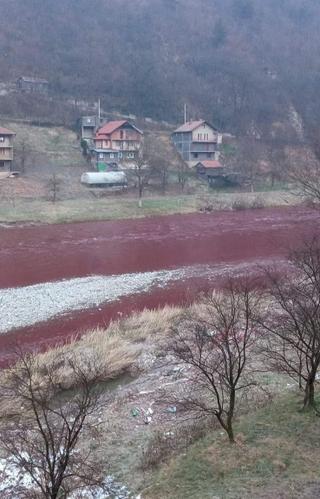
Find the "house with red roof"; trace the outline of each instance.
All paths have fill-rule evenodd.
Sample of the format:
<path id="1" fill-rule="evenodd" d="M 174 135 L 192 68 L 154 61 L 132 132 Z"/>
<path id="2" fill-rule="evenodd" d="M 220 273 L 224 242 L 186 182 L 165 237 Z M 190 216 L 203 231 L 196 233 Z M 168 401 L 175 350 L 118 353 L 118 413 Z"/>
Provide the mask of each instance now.
<path id="1" fill-rule="evenodd" d="M 100 128 L 97 131 L 94 138 L 94 149 L 95 157 L 97 162 L 98 168 L 104 170 L 103 165 L 110 163 L 129 162 L 133 162 L 136 160 L 142 145 L 143 137 L 143 132 L 127 120 L 123 120 L 119 121 L 111 121 L 106 123 Z"/>
<path id="2" fill-rule="evenodd" d="M 213 161 L 218 160 L 220 155 L 219 146 L 222 142 L 222 136 L 214 126 L 204 120 L 198 120 L 196 121 L 189 121 L 184 124 L 175 130 L 172 135 L 172 141 L 182 158 L 191 166 L 195 166 L 200 161 L 212 160 Z"/>
<path id="3" fill-rule="evenodd" d="M 6 128 L 0 127 L 0 171 L 12 171 L 13 157 L 13 143 L 16 133 Z"/>

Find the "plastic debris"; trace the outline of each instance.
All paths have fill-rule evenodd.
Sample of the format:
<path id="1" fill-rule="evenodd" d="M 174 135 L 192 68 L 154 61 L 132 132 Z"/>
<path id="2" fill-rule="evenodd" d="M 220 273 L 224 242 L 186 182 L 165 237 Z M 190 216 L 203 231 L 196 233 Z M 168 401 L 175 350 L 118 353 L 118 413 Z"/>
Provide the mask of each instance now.
<path id="1" fill-rule="evenodd" d="M 167 412 L 172 414 L 176 414 L 177 410 L 176 406 L 171 406 L 167 408 Z"/>
<path id="2" fill-rule="evenodd" d="M 131 414 L 134 418 L 135 417 L 139 416 L 140 412 L 138 408 L 134 408 L 131 410 Z"/>

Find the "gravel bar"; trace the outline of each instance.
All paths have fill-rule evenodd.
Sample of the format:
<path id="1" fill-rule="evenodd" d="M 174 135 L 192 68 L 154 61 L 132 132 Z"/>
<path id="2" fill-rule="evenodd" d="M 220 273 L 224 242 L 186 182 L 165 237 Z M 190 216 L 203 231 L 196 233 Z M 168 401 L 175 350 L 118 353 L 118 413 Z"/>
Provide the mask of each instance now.
<path id="1" fill-rule="evenodd" d="M 125 274 L 113 276 L 93 276 L 40 284 L 24 287 L 0 289 L 0 333 L 5 333 L 15 329 L 36 324 L 70 312 L 98 307 L 105 303 L 113 302 L 123 297 L 150 291 L 151 289 L 164 287 L 175 281 L 181 281 L 194 277 L 199 278 L 204 277 L 209 278 L 220 277 L 231 273 L 235 275 L 246 274 L 257 262 L 235 265 L 228 265 L 210 266 L 206 265 L 186 267 L 176 269 L 142 273 Z"/>

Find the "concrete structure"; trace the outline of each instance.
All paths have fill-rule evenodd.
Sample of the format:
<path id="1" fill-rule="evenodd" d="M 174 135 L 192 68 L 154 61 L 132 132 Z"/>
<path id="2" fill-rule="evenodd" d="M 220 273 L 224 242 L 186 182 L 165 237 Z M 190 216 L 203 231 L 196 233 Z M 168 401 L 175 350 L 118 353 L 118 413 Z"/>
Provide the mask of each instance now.
<path id="1" fill-rule="evenodd" d="M 29 93 L 37 93 L 47 95 L 49 92 L 49 83 L 46 79 L 22 76 L 16 81 L 17 88 L 21 91 Z"/>
<path id="2" fill-rule="evenodd" d="M 94 138 L 97 130 L 100 126 L 99 119 L 97 116 L 85 116 L 81 118 L 81 139 L 83 139 L 89 141 L 93 141 Z"/>
<path id="3" fill-rule="evenodd" d="M 172 140 L 177 150 L 181 156 L 190 166 L 195 166 L 200 160 L 218 160 L 220 155 L 219 150 L 219 146 L 222 142 L 222 135 L 214 127 L 204 120 L 197 121 L 190 121 L 176 129 L 172 135 Z"/>
<path id="4" fill-rule="evenodd" d="M 14 138 L 16 134 L 10 130 L 6 129 L 7 128 L 0 127 L 0 169 L 3 170 L 12 171 L 13 157 L 13 144 Z"/>
<path id="5" fill-rule="evenodd" d="M 119 171 L 117 172 L 113 171 L 111 172 L 87 172 L 82 174 L 81 179 L 81 183 L 89 187 L 117 188 L 123 188 L 127 187 L 127 178 L 124 172 Z"/>
<path id="6" fill-rule="evenodd" d="M 143 139 L 143 132 L 128 121 L 124 120 L 120 121 L 111 121 L 102 126 L 97 132 L 94 139 L 94 152 L 96 163 L 98 165 L 116 162 L 134 162 L 139 154 Z"/>

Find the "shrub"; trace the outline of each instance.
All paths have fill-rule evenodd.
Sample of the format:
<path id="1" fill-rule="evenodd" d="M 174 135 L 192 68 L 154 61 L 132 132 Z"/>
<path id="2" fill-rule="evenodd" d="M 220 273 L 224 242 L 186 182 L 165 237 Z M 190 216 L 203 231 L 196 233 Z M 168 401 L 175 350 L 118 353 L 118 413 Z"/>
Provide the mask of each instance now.
<path id="1" fill-rule="evenodd" d="M 231 204 L 232 210 L 237 211 L 244 210 L 248 209 L 248 205 L 246 201 L 244 199 L 240 198 L 238 198 Z"/>
<path id="2" fill-rule="evenodd" d="M 171 431 L 161 432 L 159 431 L 153 434 L 146 446 L 143 450 L 140 462 L 141 469 L 146 470 L 155 467 L 169 458 L 174 454 L 186 448 L 193 443 L 206 435 L 209 427 L 209 421 L 202 421 L 200 424 L 199 422 L 181 426 Z M 212 427 L 212 422 L 210 426 Z"/>

